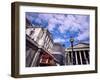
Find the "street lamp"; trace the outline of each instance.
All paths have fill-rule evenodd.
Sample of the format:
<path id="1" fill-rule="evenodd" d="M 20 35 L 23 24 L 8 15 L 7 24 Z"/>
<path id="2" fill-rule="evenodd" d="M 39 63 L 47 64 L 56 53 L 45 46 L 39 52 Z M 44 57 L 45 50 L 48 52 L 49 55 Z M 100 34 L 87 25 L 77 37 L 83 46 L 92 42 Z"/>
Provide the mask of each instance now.
<path id="1" fill-rule="evenodd" d="M 71 59 L 72 65 L 73 63 L 73 46 L 74 38 L 72 37 L 70 37 L 71 49 L 72 47 Z"/>

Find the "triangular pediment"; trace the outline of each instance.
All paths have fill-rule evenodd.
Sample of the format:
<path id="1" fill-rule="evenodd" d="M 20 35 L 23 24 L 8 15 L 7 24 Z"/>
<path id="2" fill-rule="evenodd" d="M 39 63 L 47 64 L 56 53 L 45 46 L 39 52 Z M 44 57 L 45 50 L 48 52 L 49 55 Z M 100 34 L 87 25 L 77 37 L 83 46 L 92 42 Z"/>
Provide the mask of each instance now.
<path id="1" fill-rule="evenodd" d="M 85 47 L 89 47 L 89 44 L 81 43 L 74 45 L 73 48 L 78 48 Z"/>
<path id="2" fill-rule="evenodd" d="M 80 43 L 75 45 L 74 44 L 73 48 L 88 48 L 89 46 L 89 44 L 85 43 Z M 70 47 L 66 49 L 71 49 L 71 47 Z"/>

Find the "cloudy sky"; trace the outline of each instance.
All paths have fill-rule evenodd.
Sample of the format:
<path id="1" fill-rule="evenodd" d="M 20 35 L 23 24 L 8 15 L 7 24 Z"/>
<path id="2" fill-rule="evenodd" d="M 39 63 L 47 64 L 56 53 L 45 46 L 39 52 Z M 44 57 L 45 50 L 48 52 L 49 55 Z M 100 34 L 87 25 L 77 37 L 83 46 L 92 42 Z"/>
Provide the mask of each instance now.
<path id="1" fill-rule="evenodd" d="M 29 21 L 34 25 L 40 25 L 42 27 L 47 28 L 52 35 L 53 39 L 54 42 L 58 42 L 65 45 L 65 47 L 69 47 L 70 45 L 70 37 L 73 37 L 74 39 L 74 44 L 76 44 L 80 42 L 85 43 L 89 43 L 89 24 L 90 20 L 89 22 L 90 18 L 89 15 L 84 15 L 80 14 L 82 15 L 76 14 L 62 14 L 46 13 L 40 13 L 26 12 L 26 16 Z"/>

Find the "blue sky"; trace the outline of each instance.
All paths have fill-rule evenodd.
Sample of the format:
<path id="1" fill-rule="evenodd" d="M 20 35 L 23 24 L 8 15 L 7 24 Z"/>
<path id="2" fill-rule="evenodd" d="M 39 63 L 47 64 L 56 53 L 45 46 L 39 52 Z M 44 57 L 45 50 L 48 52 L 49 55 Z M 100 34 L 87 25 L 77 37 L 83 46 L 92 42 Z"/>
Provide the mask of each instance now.
<path id="1" fill-rule="evenodd" d="M 72 36 L 74 39 L 74 44 L 78 44 L 80 42 L 85 43 L 89 43 L 89 38 L 90 40 L 89 33 L 89 27 L 90 29 L 89 25 L 90 23 L 89 19 L 90 21 L 90 17 L 89 15 L 71 14 L 62 14 L 46 13 L 38 13 L 30 12 L 26 12 L 26 18 L 34 25 L 38 25 L 42 27 L 47 28 L 52 35 L 53 39 L 54 42 L 58 42 L 65 45 L 65 47 L 70 47 L 70 37 Z"/>

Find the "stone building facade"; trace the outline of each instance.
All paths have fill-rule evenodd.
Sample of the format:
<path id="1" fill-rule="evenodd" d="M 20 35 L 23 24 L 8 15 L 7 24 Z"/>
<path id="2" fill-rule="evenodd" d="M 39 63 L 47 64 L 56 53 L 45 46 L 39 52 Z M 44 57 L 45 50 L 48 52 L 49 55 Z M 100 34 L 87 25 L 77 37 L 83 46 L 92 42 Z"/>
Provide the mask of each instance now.
<path id="1" fill-rule="evenodd" d="M 70 48 L 72 47 L 65 49 L 66 59 L 66 65 L 83 65 L 90 64 L 90 55 L 89 51 L 90 53 L 89 44 L 84 43 L 80 43 L 73 46 L 73 51 L 72 53 L 72 48 Z"/>
<path id="2" fill-rule="evenodd" d="M 39 46 L 40 47 L 41 47 L 49 51 L 53 46 L 53 42 L 52 37 L 48 30 L 44 28 L 37 27 L 33 27 L 31 28 L 27 28 L 26 31 L 26 35 L 30 36 L 30 38 L 36 42 Z"/>
<path id="3" fill-rule="evenodd" d="M 26 29 L 26 67 L 30 67 L 31 65 L 31 67 L 36 66 L 47 66 L 56 65 L 56 61 L 55 57 L 50 53 L 52 52 L 50 52 L 53 46 L 53 42 L 52 37 L 48 30 L 44 28 L 36 27 L 30 27 Z M 47 57 L 48 55 L 48 59 Z"/>

